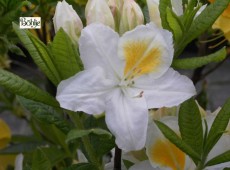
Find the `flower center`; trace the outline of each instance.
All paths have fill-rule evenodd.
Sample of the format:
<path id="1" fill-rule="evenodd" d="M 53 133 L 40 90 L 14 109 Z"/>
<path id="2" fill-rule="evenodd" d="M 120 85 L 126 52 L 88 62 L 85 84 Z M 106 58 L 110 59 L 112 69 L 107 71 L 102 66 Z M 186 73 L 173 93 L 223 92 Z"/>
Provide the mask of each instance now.
<path id="1" fill-rule="evenodd" d="M 155 70 L 160 66 L 161 58 L 161 54 L 160 49 L 156 47 L 156 43 L 153 48 L 152 43 L 151 44 L 152 39 L 146 39 L 144 40 L 127 41 L 123 46 L 124 56 L 126 61 L 126 65 L 124 69 L 124 79 L 127 80 L 134 80 L 134 78 L 151 72 Z"/>

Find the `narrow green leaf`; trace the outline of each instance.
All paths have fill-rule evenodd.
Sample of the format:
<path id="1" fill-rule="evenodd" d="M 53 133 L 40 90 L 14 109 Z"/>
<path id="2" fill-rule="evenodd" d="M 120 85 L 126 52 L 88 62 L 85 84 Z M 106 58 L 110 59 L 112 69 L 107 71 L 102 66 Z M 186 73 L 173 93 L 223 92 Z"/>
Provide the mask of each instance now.
<path id="1" fill-rule="evenodd" d="M 68 142 L 72 140 L 77 139 L 90 134 L 102 135 L 107 137 L 110 138 L 112 137 L 112 134 L 109 132 L 105 130 L 101 129 L 98 129 L 94 128 L 96 129 L 85 130 L 81 130 L 75 129 L 70 131 L 67 136 L 66 142 Z"/>
<path id="2" fill-rule="evenodd" d="M 212 25 L 221 14 L 226 8 L 228 6 L 229 2 L 229 0 L 215 0 L 215 2 L 207 6 L 199 16 L 198 15 L 194 21 L 193 21 L 191 26 L 181 41 L 176 47 L 175 52 L 175 56 L 179 56 L 180 54 L 186 46 L 189 43 L 200 35 L 212 26 Z"/>
<path id="3" fill-rule="evenodd" d="M 173 64 L 172 62 L 172 67 L 176 69 L 194 69 L 213 62 L 220 62 L 224 60 L 227 56 L 226 49 L 225 47 L 218 51 L 209 55 L 201 57 L 196 57 L 181 59 L 174 59 Z"/>
<path id="4" fill-rule="evenodd" d="M 200 160 L 200 158 L 199 154 L 195 151 L 186 143 L 179 137 L 178 138 L 177 134 L 166 125 L 163 123 L 159 121 L 155 121 L 156 124 L 161 131 L 167 139 L 175 145 L 184 152 L 192 158 L 194 159 L 192 160 Z"/>
<path id="5" fill-rule="evenodd" d="M 17 95 L 22 96 L 29 99 L 47 104 L 51 106 L 58 107 L 59 107 L 59 105 L 57 101 L 48 93 L 42 90 L 31 83 L 21 78 L 14 74 L 4 70 L 0 69 L 0 85 L 2 86 L 11 92 Z"/>
<path id="6" fill-rule="evenodd" d="M 181 41 L 180 40 L 183 33 L 183 26 L 180 21 L 178 17 L 174 14 L 172 10 L 168 7 L 166 11 L 166 18 L 171 31 L 172 31 L 175 42 Z"/>
<path id="7" fill-rule="evenodd" d="M 207 142 L 205 148 L 205 154 L 208 154 L 221 137 L 225 131 L 229 122 L 230 116 L 230 99 L 228 99 L 216 117 L 212 125 L 207 138 Z"/>
<path id="8" fill-rule="evenodd" d="M 50 162 L 52 166 L 56 165 L 57 163 L 67 157 L 66 153 L 57 146 L 53 147 L 55 146 L 51 147 L 47 147 L 41 148 L 41 149 L 45 155 L 46 155 Z"/>
<path id="9" fill-rule="evenodd" d="M 51 164 L 48 158 L 45 154 L 41 149 L 37 149 L 33 155 L 32 168 L 32 170 L 51 170 L 52 168 Z"/>
<path id="10" fill-rule="evenodd" d="M 215 157 L 207 162 L 205 166 L 210 166 L 219 164 L 227 162 L 230 162 L 230 150 L 227 151 Z"/>
<path id="11" fill-rule="evenodd" d="M 62 132 L 67 133 L 70 131 L 71 127 L 68 123 L 63 117 L 62 113 L 57 112 L 57 108 L 54 108 L 45 104 L 44 104 L 34 101 L 18 96 L 18 98 L 20 102 L 24 107 L 30 111 L 33 117 L 42 122 L 49 124 L 53 124 L 62 131 Z"/>
<path id="12" fill-rule="evenodd" d="M 15 23 L 13 23 L 13 27 L 16 33 L 25 46 L 29 52 L 34 61 L 39 67 L 46 75 L 52 82 L 55 85 L 57 85 L 61 80 L 55 67 L 52 61 L 52 57 L 50 52 L 46 46 L 42 42 L 29 32 L 19 28 Z"/>
<path id="13" fill-rule="evenodd" d="M 0 151 L 0 154 L 13 154 L 26 153 L 31 152 L 37 149 L 38 147 L 46 145 L 46 143 L 44 142 L 22 142 L 24 143 L 15 144 L 11 145 L 8 147 Z"/>
<path id="14" fill-rule="evenodd" d="M 61 79 L 66 79 L 72 76 L 78 72 L 83 68 L 81 68 L 82 66 L 81 61 L 77 52 L 77 50 L 72 43 L 71 39 L 69 37 L 64 31 L 62 28 L 55 34 L 54 40 L 52 44 L 53 60 L 54 63 L 56 67 L 59 72 Z"/>
<path id="15" fill-rule="evenodd" d="M 165 29 L 170 30 L 170 28 L 167 21 L 167 8 L 170 7 L 171 9 L 171 1 L 169 0 L 160 0 L 159 3 L 160 1 L 159 6 L 159 8 L 161 20 L 162 27 Z"/>
<path id="16" fill-rule="evenodd" d="M 80 164 L 75 164 L 70 167 L 69 167 L 63 170 L 96 170 L 99 168 L 96 168 L 93 164 L 89 163 L 78 163 Z"/>
<path id="17" fill-rule="evenodd" d="M 194 99 L 192 98 L 182 103 L 182 104 L 180 108 L 179 115 L 179 126 L 182 139 L 185 143 L 186 143 L 195 151 L 201 156 L 203 149 L 203 130 L 201 116 L 199 109 Z"/>

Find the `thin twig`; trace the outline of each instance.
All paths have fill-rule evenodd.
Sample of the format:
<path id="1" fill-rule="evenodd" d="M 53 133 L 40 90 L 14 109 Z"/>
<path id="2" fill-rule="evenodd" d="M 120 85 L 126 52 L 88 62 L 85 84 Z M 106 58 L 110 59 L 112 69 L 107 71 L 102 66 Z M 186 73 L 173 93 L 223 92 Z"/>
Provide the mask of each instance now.
<path id="1" fill-rule="evenodd" d="M 115 152 L 114 165 L 114 170 L 121 170 L 121 156 L 122 150 L 120 149 L 116 146 L 115 148 Z"/>

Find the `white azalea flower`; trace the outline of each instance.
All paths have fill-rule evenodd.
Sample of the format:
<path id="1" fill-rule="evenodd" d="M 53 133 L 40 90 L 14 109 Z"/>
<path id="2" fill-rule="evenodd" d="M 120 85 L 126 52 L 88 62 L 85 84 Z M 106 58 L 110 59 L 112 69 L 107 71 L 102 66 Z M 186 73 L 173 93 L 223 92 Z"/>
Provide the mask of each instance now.
<path id="1" fill-rule="evenodd" d="M 166 106 L 170 107 L 179 104 L 192 96 L 196 93 L 194 86 L 188 78 L 169 68 L 172 62 L 173 56 L 172 34 L 166 30 L 157 28 L 153 23 L 136 27 L 134 30 L 127 32 L 121 37 L 113 30 L 109 27 L 101 24 L 94 23 L 83 29 L 79 42 L 80 54 L 85 70 L 68 79 L 61 82 L 57 89 L 57 99 L 60 103 L 61 107 L 75 111 L 83 111 L 89 114 L 98 114 L 105 112 L 107 126 L 116 138 L 116 144 L 122 149 L 126 151 L 141 149 L 145 144 L 148 119 L 148 109 Z"/>
<path id="2" fill-rule="evenodd" d="M 149 160 L 143 161 L 141 162 L 136 164 L 129 169 L 132 170 L 138 170 L 142 169 L 147 170 L 178 170 L 176 169 L 185 170 L 194 170 L 195 166 L 191 159 L 183 152 L 179 149 L 167 139 L 164 136 L 155 124 L 154 122 L 149 123 L 149 124 L 146 143 L 146 153 L 148 156 Z M 178 134 L 179 134 L 179 130 L 177 117 L 175 116 L 166 116 L 161 119 L 162 122 L 166 124 L 173 130 Z"/>

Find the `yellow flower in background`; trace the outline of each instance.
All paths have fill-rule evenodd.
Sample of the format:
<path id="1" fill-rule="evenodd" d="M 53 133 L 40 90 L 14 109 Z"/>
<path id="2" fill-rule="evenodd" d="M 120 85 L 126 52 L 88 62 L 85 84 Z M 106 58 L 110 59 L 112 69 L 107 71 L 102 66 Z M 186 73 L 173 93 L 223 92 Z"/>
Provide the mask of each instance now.
<path id="1" fill-rule="evenodd" d="M 6 123 L 1 119 L 0 120 L 0 149 L 2 149 L 6 147 L 9 142 L 11 138 L 11 133 L 10 129 Z"/>
<path id="2" fill-rule="evenodd" d="M 0 149 L 4 149 L 8 144 L 10 142 L 11 136 L 11 132 L 9 127 L 1 118 L 0 121 Z M 14 166 L 15 155 L 0 155 L 0 170 L 6 170 L 8 165 Z"/>
<path id="3" fill-rule="evenodd" d="M 212 27 L 214 29 L 220 29 L 224 34 L 225 38 L 229 41 L 230 41 L 230 3 L 227 8 L 225 10 L 219 17 L 215 22 Z M 216 0 L 209 0 L 209 2 L 213 3 Z"/>

